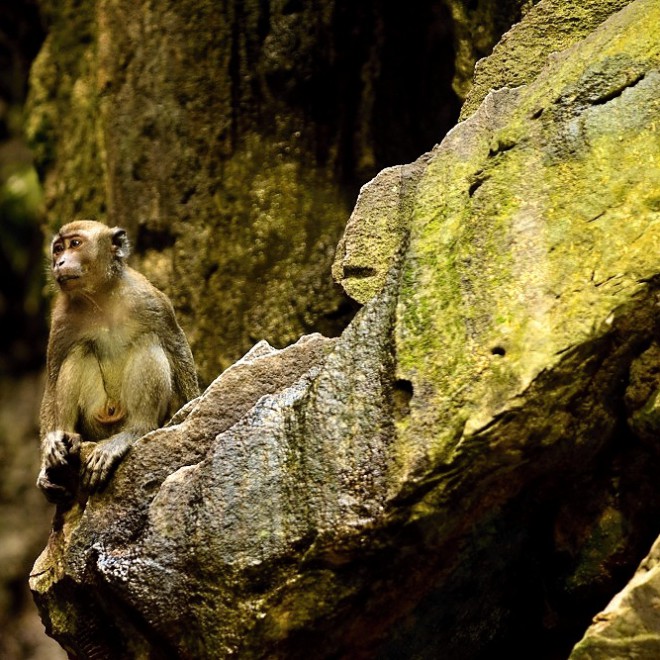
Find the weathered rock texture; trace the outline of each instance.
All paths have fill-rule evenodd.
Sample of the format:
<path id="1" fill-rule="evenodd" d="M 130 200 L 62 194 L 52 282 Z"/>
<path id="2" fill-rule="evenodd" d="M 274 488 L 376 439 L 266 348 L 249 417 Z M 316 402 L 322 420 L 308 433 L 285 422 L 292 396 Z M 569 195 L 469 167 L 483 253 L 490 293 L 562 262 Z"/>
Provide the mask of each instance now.
<path id="1" fill-rule="evenodd" d="M 104 493 L 58 511 L 49 544 L 35 566 L 31 584 L 50 632 L 76 657 L 413 657 L 566 657 L 592 617 L 627 580 L 659 531 L 658 453 L 655 409 L 660 383 L 657 366 L 660 215 L 660 38 L 660 6 L 656 0 L 635 0 L 549 61 L 530 84 L 489 94 L 479 109 L 418 163 L 385 171 L 363 191 L 339 253 L 334 273 L 364 306 L 339 339 L 310 336 L 279 352 L 262 343 L 222 375 L 166 427 L 139 440 Z"/>
<path id="2" fill-rule="evenodd" d="M 629 4 L 629 0 L 586 0 L 579 4 L 557 0 L 546 0 L 530 9 L 528 19 L 510 29 L 495 47 L 492 54 L 478 62 L 474 74 L 474 79 L 460 113 L 462 119 L 471 115 L 479 106 L 490 90 L 505 87 L 514 87 L 529 83 L 536 77 L 552 54 L 564 50 L 586 36 L 609 16 Z"/>

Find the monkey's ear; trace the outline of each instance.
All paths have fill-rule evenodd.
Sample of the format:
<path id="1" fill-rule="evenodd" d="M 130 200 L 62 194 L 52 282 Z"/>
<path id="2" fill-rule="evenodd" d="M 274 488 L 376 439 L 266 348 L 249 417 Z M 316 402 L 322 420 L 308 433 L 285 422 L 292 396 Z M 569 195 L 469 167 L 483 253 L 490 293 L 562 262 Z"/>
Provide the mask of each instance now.
<path id="1" fill-rule="evenodd" d="M 125 230 L 121 228 L 116 227 L 112 229 L 112 245 L 115 256 L 121 259 L 126 259 L 130 252 L 130 244 Z"/>

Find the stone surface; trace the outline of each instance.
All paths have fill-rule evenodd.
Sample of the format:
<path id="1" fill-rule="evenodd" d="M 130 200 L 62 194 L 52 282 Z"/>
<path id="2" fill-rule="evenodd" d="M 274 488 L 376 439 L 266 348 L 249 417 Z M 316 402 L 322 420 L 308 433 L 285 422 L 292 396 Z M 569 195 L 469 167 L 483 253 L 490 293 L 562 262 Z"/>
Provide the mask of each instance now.
<path id="1" fill-rule="evenodd" d="M 490 90 L 506 87 L 515 87 L 532 82 L 553 54 L 564 50 L 585 37 L 607 18 L 627 5 L 631 0 L 589 0 L 579 3 L 556 0 L 544 0 L 529 10 L 529 17 L 511 28 L 494 48 L 492 54 L 478 62 L 474 72 L 474 80 L 461 111 L 461 120 L 469 117 L 479 106 Z"/>
<path id="2" fill-rule="evenodd" d="M 595 619 L 583 638 L 576 646 L 569 657 L 575 660 L 615 660 L 626 658 L 650 659 L 660 657 L 660 537 L 628 584 Z"/>
<path id="3" fill-rule="evenodd" d="M 278 352 L 261 343 L 178 415 L 170 426 L 140 439 L 103 493 L 57 513 L 49 544 L 35 566 L 31 584 L 50 632 L 75 656 L 308 657 L 312 648 L 321 657 L 566 657 L 594 615 L 628 579 L 660 530 L 660 494 L 657 489 L 658 453 L 634 422 L 636 411 L 650 409 L 660 382 L 650 365 L 659 339 L 660 146 L 658 118 L 660 107 L 660 6 L 656 0 L 635 0 L 564 51 L 552 57 L 529 85 L 490 93 L 477 111 L 413 167 L 389 169 L 364 189 L 334 269 L 364 307 L 336 341 L 314 335 Z M 643 428 L 655 428 L 652 414 Z"/>
<path id="4" fill-rule="evenodd" d="M 355 208 L 349 219 L 343 236 L 338 245 L 332 271 L 334 278 L 355 301 L 364 304 L 383 289 L 388 274 L 405 245 L 417 185 L 426 165 L 427 158 L 423 157 L 409 165 L 401 165 L 384 170 L 361 189 Z"/>

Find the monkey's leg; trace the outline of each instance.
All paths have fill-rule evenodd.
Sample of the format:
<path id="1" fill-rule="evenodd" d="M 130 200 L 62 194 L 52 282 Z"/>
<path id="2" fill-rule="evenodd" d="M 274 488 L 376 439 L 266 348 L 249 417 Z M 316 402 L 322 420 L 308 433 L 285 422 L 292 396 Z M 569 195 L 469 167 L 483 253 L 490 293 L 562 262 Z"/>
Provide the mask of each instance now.
<path id="1" fill-rule="evenodd" d="M 107 481 L 113 470 L 129 450 L 135 440 L 160 426 L 164 420 L 172 394 L 172 380 L 170 366 L 165 353 L 155 335 L 149 335 L 131 349 L 123 376 L 121 387 L 121 403 L 126 411 L 126 421 L 123 430 L 107 439 L 99 442 L 88 458 L 83 469 L 82 478 L 83 486 L 92 492 L 101 488 Z"/>

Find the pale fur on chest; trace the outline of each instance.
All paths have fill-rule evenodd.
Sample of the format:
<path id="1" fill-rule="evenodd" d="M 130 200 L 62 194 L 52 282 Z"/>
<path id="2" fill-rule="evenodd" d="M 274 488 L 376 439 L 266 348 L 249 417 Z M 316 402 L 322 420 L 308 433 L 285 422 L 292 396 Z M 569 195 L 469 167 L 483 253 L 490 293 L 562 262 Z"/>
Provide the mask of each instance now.
<path id="1" fill-rule="evenodd" d="M 136 349 L 151 338 L 151 332 L 131 319 L 129 315 L 117 306 L 106 306 L 106 310 L 92 309 L 79 316 L 77 325 L 82 329 L 72 350 L 63 362 L 58 379 L 58 391 L 65 392 L 75 391 L 76 395 L 74 399 L 78 410 L 71 413 L 77 418 L 76 427 L 87 439 L 94 440 L 103 438 L 122 429 L 127 415 L 127 387 L 128 369 L 132 361 L 137 359 Z"/>

